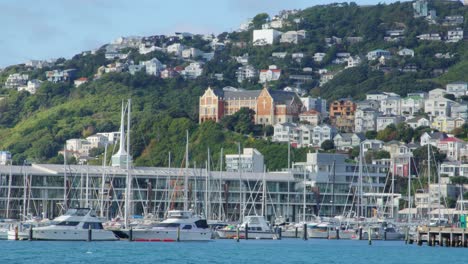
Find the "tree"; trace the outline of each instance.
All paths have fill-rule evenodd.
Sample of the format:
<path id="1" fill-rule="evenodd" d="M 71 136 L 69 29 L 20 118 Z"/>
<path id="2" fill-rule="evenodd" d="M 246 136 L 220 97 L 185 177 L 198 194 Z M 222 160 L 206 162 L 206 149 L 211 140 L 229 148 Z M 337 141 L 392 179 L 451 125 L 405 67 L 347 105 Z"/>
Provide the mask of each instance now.
<path id="1" fill-rule="evenodd" d="M 332 140 L 326 140 L 322 142 L 321 147 L 323 150 L 327 151 L 335 148 L 334 143 Z"/>
<path id="2" fill-rule="evenodd" d="M 269 15 L 266 13 L 259 13 L 261 14 L 257 14 L 253 19 L 252 22 L 254 29 L 261 29 L 263 24 L 265 24 L 269 19 Z"/>
<path id="3" fill-rule="evenodd" d="M 373 131 L 366 131 L 365 136 L 367 139 L 375 139 L 377 135 L 377 132 L 372 130 Z"/>

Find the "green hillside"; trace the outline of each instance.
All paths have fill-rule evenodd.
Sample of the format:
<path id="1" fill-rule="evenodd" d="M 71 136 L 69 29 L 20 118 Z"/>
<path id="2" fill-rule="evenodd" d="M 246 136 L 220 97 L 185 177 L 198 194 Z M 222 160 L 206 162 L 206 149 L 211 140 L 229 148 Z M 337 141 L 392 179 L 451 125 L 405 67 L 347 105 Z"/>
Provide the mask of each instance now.
<path id="1" fill-rule="evenodd" d="M 220 88 L 230 86 L 258 90 L 261 86 L 256 79 L 239 84 L 234 73 L 240 65 L 232 58 L 248 53 L 250 57 L 249 63 L 258 69 L 264 69 L 273 63 L 284 71 L 279 81 L 268 83 L 271 89 L 281 89 L 288 85 L 294 86 L 296 81 L 288 78 L 292 75 L 303 74 L 303 68 L 312 68 L 314 80 L 301 86 L 308 94 L 331 99 L 348 96 L 361 100 L 369 91 L 389 91 L 404 94 L 417 90 L 427 91 L 453 81 L 468 81 L 468 46 L 466 40 L 455 43 L 417 41 L 416 36 L 424 33 L 437 32 L 444 34 L 450 27 L 429 23 L 422 18 L 414 18 L 410 2 L 361 7 L 354 4 L 339 4 L 311 7 L 288 17 L 289 24 L 280 31 L 304 29 L 308 36 L 298 45 L 284 43 L 260 47 L 252 46 L 252 29 L 244 32 L 224 32 L 217 37 L 221 40 L 229 39 L 224 49 L 216 50 L 214 58 L 205 64 L 202 76 L 194 80 L 186 80 L 182 78 L 162 79 L 139 73 L 131 75 L 127 72 L 105 74 L 100 78 L 75 88 L 71 82 L 54 84 L 45 81 L 35 95 L 8 89 L 0 90 L 3 98 L 0 102 L 0 149 L 11 151 L 15 165 L 25 161 L 62 163 L 63 157 L 57 155 L 67 139 L 88 136 L 94 133 L 118 130 L 121 101 L 132 98 L 132 124 L 131 151 L 137 165 L 154 166 L 165 166 L 168 162 L 168 153 L 172 152 L 173 166 L 180 166 L 183 160 L 185 129 L 190 131 L 191 152 L 192 160 L 199 166 L 204 166 L 209 146 L 213 157 L 213 166 L 217 166 L 221 148 L 227 153 L 237 153 L 237 141 L 246 147 L 254 147 L 264 154 L 268 169 L 276 170 L 287 166 L 287 146 L 261 139 L 272 128 L 251 127 L 243 128 L 240 120 L 237 129 L 228 130 L 225 124 L 206 123 L 198 126 L 198 98 L 208 86 Z M 33 70 L 23 65 L 10 66 L 0 73 L 0 82 L 4 82 L 10 73 L 28 73 L 30 77 L 45 80 L 45 70 L 77 68 L 77 77 L 93 77 L 99 67 L 113 62 L 105 59 L 103 46 L 93 55 L 77 55 L 68 60 L 59 59 L 53 67 Z M 415 56 L 411 58 L 394 56 L 386 64 L 386 70 L 376 70 L 375 63 L 364 60 L 367 52 L 376 49 L 385 49 L 395 52 L 402 48 L 414 48 Z M 435 8 L 440 19 L 448 15 L 464 15 L 465 21 L 461 28 L 468 29 L 468 7 L 456 2 L 431 1 L 431 8 Z M 188 62 L 157 51 L 144 55 L 139 55 L 136 49 L 129 49 L 129 58 L 136 63 L 156 57 L 163 63 L 171 67 L 186 66 Z M 344 69 L 344 65 L 331 64 L 332 59 L 338 52 L 347 52 L 363 58 L 363 64 L 354 68 Z M 348 37 L 362 37 L 362 42 L 352 44 L 345 42 L 328 47 L 325 39 L 334 36 L 344 39 Z M 334 78 L 323 86 L 318 86 L 318 69 L 332 69 L 336 74 Z M 387 42 L 383 40 L 387 30 L 404 29 L 404 39 L 399 42 Z M 197 37 L 183 41 L 186 45 L 210 52 L 209 42 Z M 308 149 L 293 149 L 292 160 L 303 160 Z M 328 54 L 322 62 L 313 61 L 313 55 L 316 51 Z M 398 70 L 409 64 L 417 67 L 417 72 L 405 72 Z M 434 59 L 436 53 L 449 53 L 454 55 L 447 59 Z M 304 58 L 299 62 L 292 59 L 290 53 L 304 53 Z M 289 52 L 285 59 L 271 57 L 273 52 Z M 258 15 L 253 26 L 260 27 L 266 16 Z M 212 76 L 218 73 L 223 73 L 223 80 L 218 80 Z M 440 74 L 435 74 L 439 68 L 447 72 Z M 93 163 L 100 164 L 101 154 Z M 95 150 L 98 155 L 103 150 Z"/>

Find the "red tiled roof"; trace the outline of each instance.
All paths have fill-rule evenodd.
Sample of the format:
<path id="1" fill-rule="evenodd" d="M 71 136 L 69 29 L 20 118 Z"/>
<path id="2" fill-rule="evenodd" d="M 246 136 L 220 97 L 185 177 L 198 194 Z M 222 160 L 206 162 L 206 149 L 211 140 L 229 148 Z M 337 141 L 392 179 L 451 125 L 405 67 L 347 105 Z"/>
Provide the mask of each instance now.
<path id="1" fill-rule="evenodd" d="M 464 142 L 464 141 L 455 137 L 450 137 L 443 139 L 439 141 L 439 143 L 452 142 Z"/>
<path id="2" fill-rule="evenodd" d="M 318 115 L 319 113 L 319 112 L 313 109 L 310 110 L 302 113 L 299 115 Z"/>
<path id="3" fill-rule="evenodd" d="M 88 81 L 88 78 L 84 77 L 80 77 L 82 78 L 77 79 L 77 81 Z"/>

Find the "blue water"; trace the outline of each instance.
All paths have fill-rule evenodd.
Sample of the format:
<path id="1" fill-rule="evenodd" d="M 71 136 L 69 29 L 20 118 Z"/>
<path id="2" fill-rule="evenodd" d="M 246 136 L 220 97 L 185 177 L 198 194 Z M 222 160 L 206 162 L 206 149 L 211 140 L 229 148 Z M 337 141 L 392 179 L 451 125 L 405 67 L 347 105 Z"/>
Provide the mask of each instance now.
<path id="1" fill-rule="evenodd" d="M 217 240 L 212 242 L 150 243 L 120 241 L 116 242 L 58 242 L 28 241 L 0 241 L 0 263 L 32 263 L 36 264 L 49 263 L 86 263 L 90 264 L 99 263 L 239 263 L 344 263 L 348 264 L 359 263 L 409 263 L 413 264 L 432 263 L 465 263 L 468 252 L 468 248 L 453 248 L 406 245 L 402 242 L 374 241 L 370 247 L 367 241 L 325 240 L 316 240 L 282 239 L 284 240 L 267 241 L 253 240 L 236 242 L 235 240 Z"/>

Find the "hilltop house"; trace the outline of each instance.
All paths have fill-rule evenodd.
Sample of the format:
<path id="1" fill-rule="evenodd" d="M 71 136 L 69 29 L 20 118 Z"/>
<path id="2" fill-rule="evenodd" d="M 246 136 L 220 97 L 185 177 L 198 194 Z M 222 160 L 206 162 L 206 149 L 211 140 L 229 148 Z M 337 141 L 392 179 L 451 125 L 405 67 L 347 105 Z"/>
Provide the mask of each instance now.
<path id="1" fill-rule="evenodd" d="M 272 29 L 261 29 L 259 30 L 254 30 L 253 33 L 253 39 L 252 41 L 254 46 L 258 46 L 271 45 L 278 42 L 279 39 L 282 33 L 282 32 Z"/>
<path id="2" fill-rule="evenodd" d="M 259 83 L 263 83 L 273 81 L 275 81 L 279 79 L 281 75 L 281 70 L 279 69 L 277 69 L 277 67 L 273 65 L 270 65 L 269 69 L 265 70 L 261 70 L 259 76 Z"/>

